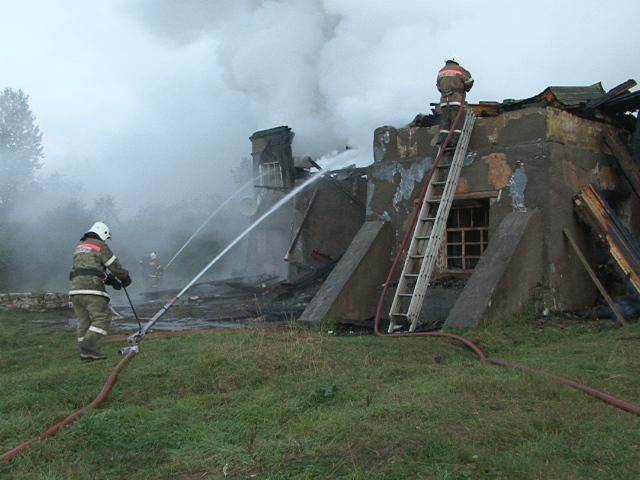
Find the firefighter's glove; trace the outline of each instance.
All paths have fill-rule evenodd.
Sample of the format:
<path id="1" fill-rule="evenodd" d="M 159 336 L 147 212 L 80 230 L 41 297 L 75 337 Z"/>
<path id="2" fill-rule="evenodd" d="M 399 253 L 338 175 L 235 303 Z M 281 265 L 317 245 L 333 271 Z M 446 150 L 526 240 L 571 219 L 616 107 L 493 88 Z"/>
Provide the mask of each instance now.
<path id="1" fill-rule="evenodd" d="M 123 278 L 120 280 L 123 287 L 127 288 L 132 282 L 131 277 L 127 275 L 127 276 Z"/>
<path id="2" fill-rule="evenodd" d="M 118 280 L 116 276 L 111 273 L 109 273 L 106 278 L 105 281 L 105 285 L 108 285 L 112 287 L 116 290 L 120 290 L 122 287 L 122 283 Z"/>

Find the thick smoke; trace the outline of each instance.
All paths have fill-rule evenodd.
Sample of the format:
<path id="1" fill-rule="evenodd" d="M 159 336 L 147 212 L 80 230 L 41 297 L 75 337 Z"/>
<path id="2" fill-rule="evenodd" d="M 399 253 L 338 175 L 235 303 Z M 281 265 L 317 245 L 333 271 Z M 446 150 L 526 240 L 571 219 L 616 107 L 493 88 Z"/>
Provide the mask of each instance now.
<path id="1" fill-rule="evenodd" d="M 601 80 L 606 90 L 639 73 L 640 59 L 634 50 L 640 42 L 640 31 L 635 23 L 640 14 L 640 3 L 634 0 L 617 1 L 615 8 L 599 0 L 572 2 L 461 1 L 450 3 L 427 0 L 237 0 L 230 2 L 190 0 L 51 1 L 24 0 L 6 5 L 0 18 L 0 56 L 3 68 L 0 86 L 24 90 L 44 136 L 45 155 L 42 181 L 48 194 L 25 199 L 18 216 L 33 225 L 21 233 L 47 236 L 57 229 L 71 232 L 74 240 L 96 212 L 96 201 L 111 195 L 119 214 L 114 223 L 129 240 L 132 262 L 152 237 L 155 248 L 170 256 L 218 203 L 249 178 L 234 181 L 232 173 L 250 153 L 249 136 L 256 130 L 287 124 L 295 130 L 294 154 L 318 157 L 350 147 L 349 155 L 360 165 L 372 162 L 372 131 L 380 125 L 404 125 L 418 113 L 429 112 L 429 103 L 438 100 L 433 78 L 445 58 L 455 55 L 477 80 L 469 98 L 471 102 L 531 97 L 550 85 L 588 85 Z M 157 244 L 162 235 L 168 244 Z"/>
<path id="2" fill-rule="evenodd" d="M 46 171 L 59 171 L 88 187 L 88 195 L 114 194 L 124 211 L 132 212 L 146 201 L 165 201 L 193 194 L 229 193 L 231 170 L 250 151 L 248 136 L 255 130 L 286 124 L 296 131 L 295 153 L 317 157 L 348 145 L 359 148 L 362 164 L 371 161 L 371 131 L 382 124 L 403 125 L 437 99 L 433 76 L 445 58 L 457 55 L 477 80 L 470 101 L 530 97 L 549 85 L 586 85 L 602 80 L 607 89 L 637 74 L 639 59 L 633 50 L 640 36 L 634 21 L 640 11 L 640 4 L 632 0 L 617 2 L 615 9 L 600 0 L 584 0 L 578 8 L 570 2 L 461 1 L 448 4 L 431 0 L 277 0 L 237 0 L 233 2 L 150 0 L 35 2 L 15 2 L 2 12 L 0 36 L 3 54 L 3 81 L 30 94 L 33 109 L 45 134 Z"/>

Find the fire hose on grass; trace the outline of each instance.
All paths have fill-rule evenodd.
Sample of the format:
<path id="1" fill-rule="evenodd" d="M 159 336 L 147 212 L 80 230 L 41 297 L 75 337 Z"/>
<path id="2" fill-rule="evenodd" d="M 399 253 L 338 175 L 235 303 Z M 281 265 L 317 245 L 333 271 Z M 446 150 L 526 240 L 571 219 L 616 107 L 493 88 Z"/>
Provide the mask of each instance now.
<path id="1" fill-rule="evenodd" d="M 156 323 L 158 319 L 168 311 L 171 307 L 210 267 L 214 263 L 212 262 L 191 282 L 175 297 L 161 308 L 144 327 L 142 327 L 132 302 L 126 289 L 123 287 L 139 327 L 138 333 L 132 335 L 128 338 L 129 346 L 119 350 L 124 356 L 112 371 L 99 394 L 91 403 L 73 413 L 63 420 L 57 423 L 48 429 L 0 456 L 0 461 L 8 461 L 23 452 L 33 444 L 37 442 L 54 436 L 64 427 L 70 425 L 90 411 L 92 409 L 99 408 L 107 399 L 110 392 L 116 383 L 118 376 L 130 362 L 139 352 L 139 344 L 142 340 L 150 328 Z M 222 255 L 221 253 L 216 259 Z"/>
<path id="2" fill-rule="evenodd" d="M 444 332 L 399 332 L 387 334 L 381 331 L 381 323 L 385 308 L 386 300 L 388 294 L 398 267 L 407 248 L 418 219 L 422 203 L 425 197 L 430 181 L 450 142 L 454 131 L 460 124 L 465 107 L 463 106 L 458 112 L 454 120 L 453 126 L 443 142 L 432 167 L 428 174 L 422 190 L 416 203 L 411 221 L 385 281 L 375 314 L 374 323 L 374 331 L 377 336 L 397 338 L 408 337 L 438 337 L 452 339 L 462 343 L 476 354 L 480 360 L 493 365 L 518 369 L 548 378 L 562 384 L 569 386 L 594 397 L 612 406 L 636 415 L 640 416 L 640 405 L 635 404 L 567 378 L 539 370 L 515 364 L 506 360 L 489 357 L 472 341 L 462 336 Z"/>
<path id="3" fill-rule="evenodd" d="M 55 436 L 63 427 L 73 423 L 92 409 L 98 408 L 106 401 L 111 390 L 115 384 L 121 371 L 126 367 L 136 354 L 136 351 L 130 351 L 117 365 L 112 371 L 99 394 L 91 403 L 73 413 L 63 420 L 57 423 L 45 431 L 33 437 L 24 443 L 0 456 L 0 461 L 8 461 L 22 452 L 38 441 Z"/>
<path id="4" fill-rule="evenodd" d="M 85 407 L 77 411 L 65 419 L 19 446 L 0 456 L 0 461 L 8 461 L 25 450 L 35 442 L 54 436 L 63 427 L 71 424 L 84 415 L 92 408 L 97 408 L 105 402 L 109 393 L 115 384 L 119 374 L 139 351 L 140 344 L 148 332 L 159 319 L 218 261 L 232 248 L 270 215 L 304 188 L 331 172 L 328 168 L 324 173 L 308 179 L 291 192 L 277 202 L 215 257 L 173 298 L 168 302 L 142 327 L 132 302 L 125 287 L 125 292 L 139 326 L 138 332 L 128 337 L 128 346 L 119 351 L 125 356 L 112 371 L 100 393 L 95 400 Z"/>
<path id="5" fill-rule="evenodd" d="M 423 188 L 410 225 L 387 277 L 377 308 L 374 323 L 374 331 L 377 336 L 397 338 L 423 336 L 449 338 L 462 343 L 469 348 L 483 361 L 494 365 L 520 369 L 546 377 L 576 389 L 601 400 L 610 405 L 633 414 L 640 416 L 640 406 L 592 388 L 581 383 L 546 372 L 517 365 L 502 359 L 488 358 L 479 346 L 465 337 L 445 332 L 418 332 L 385 334 L 381 332 L 380 325 L 388 292 L 400 261 L 417 220 L 421 203 L 424 199 L 429 182 L 446 148 L 450 142 L 455 126 L 459 125 L 464 107 L 460 109 L 454 121 L 454 125 L 444 141 Z M 139 326 L 139 331 L 128 338 L 128 346 L 119 351 L 125 356 L 112 371 L 101 391 L 93 402 L 72 414 L 65 419 L 19 446 L 0 456 L 0 461 L 8 461 L 36 442 L 56 435 L 60 429 L 85 415 L 90 409 L 100 407 L 107 399 L 109 393 L 115 384 L 120 373 L 139 351 L 139 346 L 152 326 L 225 254 L 268 216 L 291 197 L 287 195 L 264 214 L 224 249 L 172 299 L 168 302 L 142 327 L 126 289 L 124 289 Z M 323 175 L 317 175 L 297 188 L 301 189 Z"/>

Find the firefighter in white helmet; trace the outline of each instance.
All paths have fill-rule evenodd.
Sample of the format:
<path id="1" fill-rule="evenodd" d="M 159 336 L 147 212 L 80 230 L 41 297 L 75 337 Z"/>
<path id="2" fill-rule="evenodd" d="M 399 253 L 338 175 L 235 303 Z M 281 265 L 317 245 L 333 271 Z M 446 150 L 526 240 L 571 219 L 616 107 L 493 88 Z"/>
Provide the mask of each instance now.
<path id="1" fill-rule="evenodd" d="M 78 318 L 77 338 L 81 360 L 99 360 L 107 357 L 100 351 L 104 341 L 104 337 L 108 334 L 111 322 L 111 314 L 108 304 L 110 298 L 104 285 L 109 285 L 118 290 L 131 284 L 131 279 L 129 273 L 120 263 L 105 241 L 112 237 L 109 227 L 101 222 L 96 222 L 91 227 L 82 237 L 73 254 L 73 268 L 70 273 L 71 287 L 69 293 L 75 313 Z"/>

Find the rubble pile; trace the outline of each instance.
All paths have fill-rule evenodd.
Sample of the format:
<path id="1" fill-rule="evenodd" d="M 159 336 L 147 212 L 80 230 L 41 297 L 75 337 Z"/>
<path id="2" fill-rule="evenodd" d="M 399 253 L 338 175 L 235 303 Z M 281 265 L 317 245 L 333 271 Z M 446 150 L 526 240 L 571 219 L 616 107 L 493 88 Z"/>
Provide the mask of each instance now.
<path id="1" fill-rule="evenodd" d="M 69 298 L 68 293 L 38 293 L 26 292 L 24 293 L 0 293 L 0 310 L 36 312 L 43 312 L 53 310 L 70 309 Z"/>

